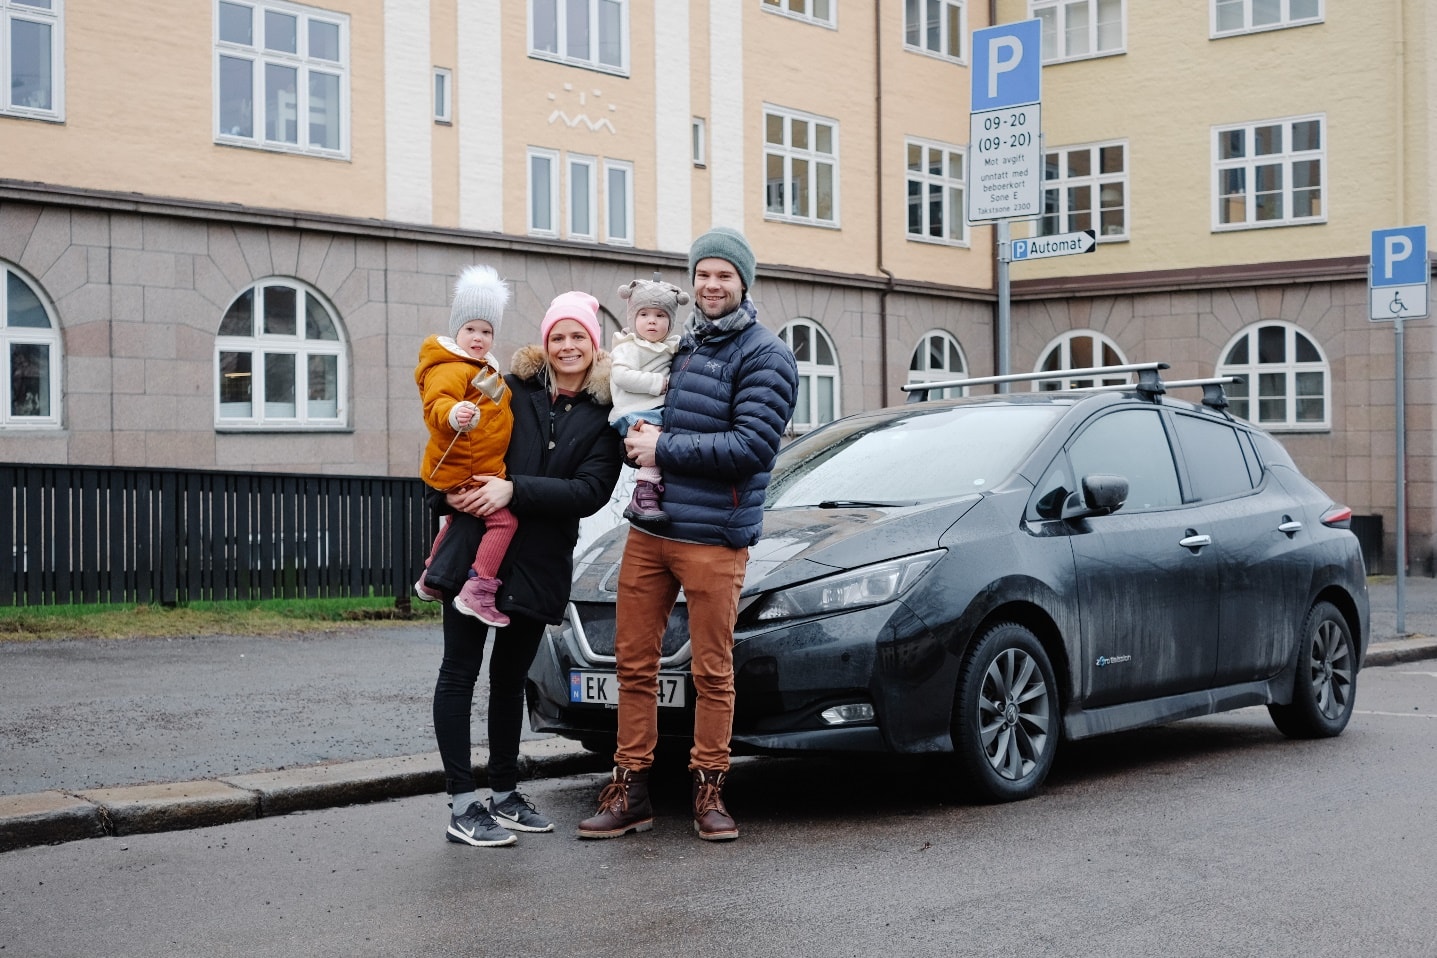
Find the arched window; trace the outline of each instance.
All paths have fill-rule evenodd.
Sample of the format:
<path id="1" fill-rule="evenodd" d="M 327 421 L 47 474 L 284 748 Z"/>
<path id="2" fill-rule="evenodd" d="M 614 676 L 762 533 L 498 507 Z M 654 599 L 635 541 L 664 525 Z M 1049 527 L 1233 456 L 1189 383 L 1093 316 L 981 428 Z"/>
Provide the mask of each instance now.
<path id="1" fill-rule="evenodd" d="M 334 314 L 315 292 L 295 279 L 271 278 L 260 281 L 242 292 L 225 311 L 216 340 L 216 426 L 222 428 L 304 427 L 309 429 L 347 425 L 348 348 Z"/>
<path id="2" fill-rule="evenodd" d="M 0 428 L 59 427 L 61 420 L 60 381 L 61 340 L 57 324 L 36 289 L 12 267 L 0 261 L 0 348 L 3 352 L 3 379 L 0 383 Z"/>
<path id="3" fill-rule="evenodd" d="M 827 333 L 816 322 L 801 319 L 788 323 L 779 334 L 793 351 L 796 359 L 799 377 L 798 395 L 792 420 L 792 430 L 801 434 L 841 416 L 839 408 L 839 368 L 834 347 Z"/>
<path id="4" fill-rule="evenodd" d="M 1245 328 L 1224 348 L 1216 373 L 1242 377 L 1243 382 L 1228 385 L 1225 389 L 1232 413 L 1266 428 L 1277 430 L 1325 429 L 1330 427 L 1330 377 L 1328 363 L 1315 341 L 1293 324 L 1277 321 L 1267 321 Z"/>
<path id="5" fill-rule="evenodd" d="M 1034 372 L 1056 372 L 1105 366 L 1123 365 L 1127 362 L 1115 343 L 1103 334 L 1090 330 L 1078 330 L 1063 334 L 1048 346 Z M 1112 376 L 1045 380 L 1034 384 L 1035 391 L 1051 391 L 1107 385 L 1125 384 L 1131 381 L 1129 373 Z"/>
<path id="6" fill-rule="evenodd" d="M 956 339 L 948 332 L 941 330 L 933 330 L 924 335 L 916 347 L 910 361 L 908 383 L 936 382 L 966 378 L 968 374 L 966 360 Z M 950 387 L 929 392 L 929 398 L 955 398 L 966 394 L 965 387 Z"/>

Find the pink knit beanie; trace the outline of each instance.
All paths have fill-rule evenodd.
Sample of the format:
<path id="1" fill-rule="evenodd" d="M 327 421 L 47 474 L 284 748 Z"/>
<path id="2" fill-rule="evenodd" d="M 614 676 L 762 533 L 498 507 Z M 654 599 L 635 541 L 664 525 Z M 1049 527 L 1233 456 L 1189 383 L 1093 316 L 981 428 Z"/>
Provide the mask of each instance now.
<path id="1" fill-rule="evenodd" d="M 553 326 L 561 320 L 570 319 L 577 321 L 587 330 L 594 344 L 595 349 L 602 348 L 602 342 L 598 316 L 599 303 L 592 295 L 581 291 L 570 291 L 555 297 L 541 322 L 541 343 L 546 343 Z"/>

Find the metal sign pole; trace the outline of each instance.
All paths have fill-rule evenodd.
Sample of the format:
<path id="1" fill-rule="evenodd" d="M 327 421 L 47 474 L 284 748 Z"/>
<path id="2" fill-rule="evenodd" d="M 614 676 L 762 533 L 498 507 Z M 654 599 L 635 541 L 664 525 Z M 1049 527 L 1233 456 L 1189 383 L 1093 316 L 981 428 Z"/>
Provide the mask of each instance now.
<path id="1" fill-rule="evenodd" d="M 1009 219 L 999 219 L 996 223 L 996 234 L 998 251 L 997 278 L 998 293 L 997 314 L 996 358 L 997 375 L 1004 376 L 1010 374 L 1011 346 L 1011 311 L 1010 278 L 1011 245 Z M 1004 393 L 1009 392 L 1008 383 L 997 383 L 997 392 Z"/>
<path id="2" fill-rule="evenodd" d="M 1405 417 L 1404 376 L 1405 372 L 1403 322 L 1400 312 L 1395 318 L 1395 395 L 1396 417 L 1396 561 L 1397 565 L 1396 588 L 1396 633 L 1400 636 L 1406 635 L 1405 620 L 1405 581 L 1407 570 L 1407 535 L 1405 477 Z"/>

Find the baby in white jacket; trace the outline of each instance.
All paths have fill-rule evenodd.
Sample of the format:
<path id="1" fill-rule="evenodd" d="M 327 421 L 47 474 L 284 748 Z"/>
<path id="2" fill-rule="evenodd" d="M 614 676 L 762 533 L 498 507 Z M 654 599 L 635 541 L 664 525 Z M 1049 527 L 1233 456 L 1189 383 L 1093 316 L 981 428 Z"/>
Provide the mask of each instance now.
<path id="1" fill-rule="evenodd" d="M 620 297 L 628 300 L 626 328 L 615 334 L 611 351 L 612 368 L 610 384 L 613 408 L 608 421 L 623 436 L 649 428 L 661 428 L 671 361 L 681 339 L 677 333 L 671 334 L 678 307 L 690 302 L 689 294 L 666 282 L 637 279 L 618 289 Z M 659 504 L 663 488 L 661 471 L 655 466 L 639 468 L 631 502 L 623 513 L 625 518 L 640 523 L 663 524 L 669 520 Z"/>

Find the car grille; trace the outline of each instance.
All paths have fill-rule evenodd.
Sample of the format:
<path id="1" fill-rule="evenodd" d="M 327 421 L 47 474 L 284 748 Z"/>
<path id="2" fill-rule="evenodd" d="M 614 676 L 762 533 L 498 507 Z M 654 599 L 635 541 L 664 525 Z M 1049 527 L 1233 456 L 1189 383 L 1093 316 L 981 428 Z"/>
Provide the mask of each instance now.
<path id="1" fill-rule="evenodd" d="M 612 657 L 615 653 L 615 606 L 610 603 L 591 603 L 573 602 L 573 606 L 582 627 L 583 637 L 591 651 L 598 655 Z M 665 658 L 671 657 L 689 642 L 687 605 L 679 603 L 674 608 L 662 641 L 661 656 Z"/>

